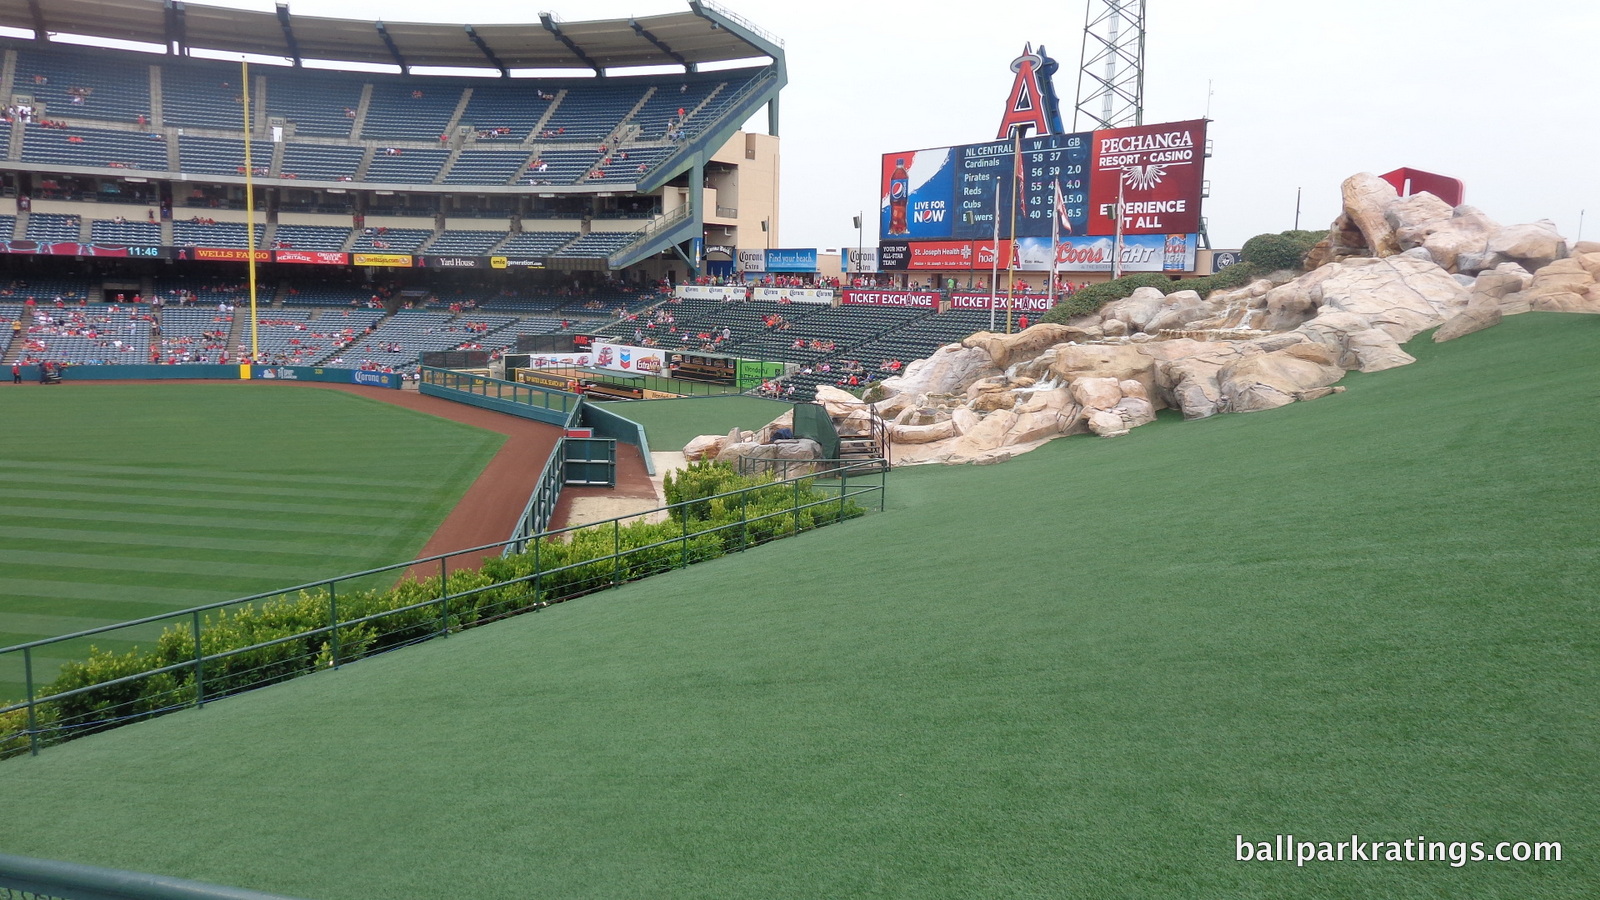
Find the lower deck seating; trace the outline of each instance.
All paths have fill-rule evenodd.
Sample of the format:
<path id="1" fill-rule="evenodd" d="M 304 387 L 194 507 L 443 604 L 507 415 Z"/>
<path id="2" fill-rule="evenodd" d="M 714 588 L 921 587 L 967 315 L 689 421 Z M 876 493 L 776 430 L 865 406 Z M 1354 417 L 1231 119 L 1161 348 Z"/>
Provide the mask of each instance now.
<path id="1" fill-rule="evenodd" d="M 123 305 L 92 304 L 88 306 L 59 308 L 37 307 L 21 337 L 23 345 L 16 358 L 25 364 L 48 362 L 75 364 L 148 364 L 151 314 L 148 307 L 129 304 Z"/>
<path id="2" fill-rule="evenodd" d="M 201 363 L 214 364 L 239 358 L 229 354 L 228 339 L 234 320 L 234 313 L 221 311 L 212 306 L 165 307 L 160 314 L 160 337 L 151 339 L 156 351 L 150 361 L 168 364 Z"/>

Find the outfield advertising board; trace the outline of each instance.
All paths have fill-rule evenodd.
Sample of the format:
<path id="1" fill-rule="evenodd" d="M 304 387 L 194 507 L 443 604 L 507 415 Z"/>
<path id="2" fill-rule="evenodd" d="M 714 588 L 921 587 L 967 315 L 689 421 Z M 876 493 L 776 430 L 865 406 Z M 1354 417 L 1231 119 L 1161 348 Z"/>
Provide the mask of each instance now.
<path id="1" fill-rule="evenodd" d="M 1198 238 L 1196 234 L 1153 234 L 1126 236 L 1122 240 L 1121 267 L 1124 272 L 1181 272 L 1194 270 Z M 1055 247 L 1056 269 L 1061 272 L 1111 272 L 1114 254 L 1114 238 L 1103 236 L 1064 238 Z M 1052 254 L 1049 238 L 1020 238 L 1016 243 L 1016 268 L 1023 271 L 1044 272 L 1052 268 Z"/>
<path id="2" fill-rule="evenodd" d="M 932 309 L 937 307 L 940 295 L 936 292 L 892 291 L 872 291 L 848 289 L 841 292 L 842 303 L 848 305 L 859 305 L 920 308 Z"/>
<path id="3" fill-rule="evenodd" d="M 323 367 L 269 366 L 247 365 L 249 380 L 334 382 L 399 389 L 402 384 L 402 377 L 396 373 L 355 369 Z"/>
<path id="4" fill-rule="evenodd" d="M 430 254 L 416 257 L 416 267 L 443 269 L 474 269 L 483 268 L 487 265 L 488 257 L 449 255 L 434 255 Z"/>
<path id="5" fill-rule="evenodd" d="M 844 251 L 844 271 L 851 274 L 858 274 L 875 273 L 879 271 L 878 249 L 874 247 L 868 248 L 849 248 Z"/>
<path id="6" fill-rule="evenodd" d="M 566 367 L 589 367 L 595 358 L 589 353 L 530 353 L 520 367 L 539 369 L 543 368 Z"/>
<path id="7" fill-rule="evenodd" d="M 256 262 L 270 262 L 273 258 L 270 250 L 255 250 L 253 253 L 246 248 L 187 247 L 180 247 L 175 250 L 177 260 L 214 261 L 226 261 L 249 262 L 253 257 Z"/>
<path id="8" fill-rule="evenodd" d="M 344 265 L 348 263 L 348 254 L 342 252 L 301 250 L 284 250 L 280 249 L 273 252 L 274 261 L 280 263 L 322 265 Z"/>
<path id="9" fill-rule="evenodd" d="M 409 268 L 413 266 L 413 257 L 409 254 L 365 253 L 353 253 L 351 261 L 354 266 L 375 267 L 400 267 Z"/>
<path id="10" fill-rule="evenodd" d="M 952 293 L 949 298 L 950 310 L 972 310 L 987 311 L 992 307 L 1002 312 L 1008 308 L 1016 312 L 1035 313 L 1044 313 L 1055 306 L 1055 298 L 1045 295 L 1015 294 L 1008 298 L 1006 294 L 1000 293 L 992 298 L 989 294 L 967 293 Z"/>
<path id="11" fill-rule="evenodd" d="M 812 289 L 755 287 L 750 290 L 753 299 L 777 302 L 795 302 L 825 304 L 832 304 L 835 292 L 830 289 Z"/>
<path id="12" fill-rule="evenodd" d="M 818 257 L 816 248 L 767 249 L 764 254 L 764 271 L 771 273 L 815 273 L 818 267 Z"/>
<path id="13" fill-rule="evenodd" d="M 621 372 L 654 375 L 664 374 L 667 368 L 666 351 L 656 348 L 649 348 L 596 341 L 593 345 L 593 366 Z"/>
<path id="14" fill-rule="evenodd" d="M 742 285 L 678 285 L 674 290 L 674 295 L 680 299 L 711 300 L 723 301 L 744 299 L 747 295 L 747 288 Z"/>

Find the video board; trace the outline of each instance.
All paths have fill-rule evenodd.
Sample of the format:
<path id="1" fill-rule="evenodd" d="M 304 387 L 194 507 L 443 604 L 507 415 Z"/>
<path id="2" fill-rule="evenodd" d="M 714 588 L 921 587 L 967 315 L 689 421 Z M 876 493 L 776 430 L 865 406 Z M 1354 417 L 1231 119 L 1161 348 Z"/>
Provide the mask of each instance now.
<path id="1" fill-rule="evenodd" d="M 1053 226 L 1061 237 L 1114 234 L 1120 181 L 1126 235 L 1192 233 L 1199 229 L 1206 119 L 1183 122 L 1023 138 L 1020 142 L 1002 141 L 886 154 L 882 156 L 880 238 L 887 241 L 973 240 L 994 236 L 997 214 L 1002 238 L 1049 238 Z"/>

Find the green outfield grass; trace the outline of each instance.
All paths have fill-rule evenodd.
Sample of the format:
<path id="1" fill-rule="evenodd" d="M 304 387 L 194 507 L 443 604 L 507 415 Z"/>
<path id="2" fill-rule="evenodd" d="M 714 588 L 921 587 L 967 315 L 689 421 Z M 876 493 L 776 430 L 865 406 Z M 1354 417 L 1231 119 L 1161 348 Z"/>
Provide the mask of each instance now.
<path id="1" fill-rule="evenodd" d="M 599 404 L 606 410 L 625 417 L 645 427 L 652 451 L 679 451 L 694 437 L 704 434 L 726 434 L 730 429 L 757 430 L 793 407 L 793 403 L 743 396 L 646 401 L 628 401 Z"/>
<path id="2" fill-rule="evenodd" d="M 282 385 L 76 383 L 52 387 L 33 385 L 0 390 L 0 418 L 5 434 L 0 466 L 0 647 L 278 588 L 408 559 L 423 545 L 502 443 L 503 436 L 343 392 Z M 20 673 L 9 659 L 0 669 L 0 698 L 21 696 Z M 63 656 L 83 649 L 63 646 L 39 657 L 46 678 Z M 97 638 L 100 647 L 120 650 L 126 640 Z"/>
<path id="3" fill-rule="evenodd" d="M 889 511 L 345 668 L 0 763 L 6 851 L 175 875 L 328 900 L 457 893 L 478 898 L 580 897 L 791 898 L 1589 898 L 1600 884 L 1600 544 L 1600 482 L 1593 449 L 1600 444 L 1600 318 L 1533 313 L 1446 345 L 1414 342 L 1415 366 L 1347 379 L 1348 393 L 1269 412 L 1184 422 L 1168 418 L 1118 439 L 1066 438 L 1004 465 L 900 471 L 891 477 Z M 1291 831 L 1301 840 L 1562 841 L 1564 860 L 1550 863 L 1332 862 L 1307 865 L 1235 862 L 1237 833 L 1260 842 Z"/>

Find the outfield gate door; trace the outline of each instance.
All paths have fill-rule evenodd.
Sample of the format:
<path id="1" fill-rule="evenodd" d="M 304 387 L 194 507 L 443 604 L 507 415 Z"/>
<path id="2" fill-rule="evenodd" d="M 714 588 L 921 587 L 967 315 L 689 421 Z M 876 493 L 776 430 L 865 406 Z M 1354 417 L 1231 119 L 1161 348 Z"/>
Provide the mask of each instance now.
<path id="1" fill-rule="evenodd" d="M 838 459 L 840 439 L 832 421 L 823 406 L 812 403 L 800 403 L 793 406 L 793 430 L 796 437 L 807 438 L 815 441 L 821 446 L 824 459 Z"/>
<path id="2" fill-rule="evenodd" d="M 569 437 L 563 441 L 563 482 L 568 485 L 616 487 L 617 440 L 605 438 L 579 438 Z"/>

